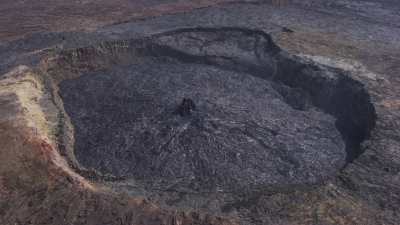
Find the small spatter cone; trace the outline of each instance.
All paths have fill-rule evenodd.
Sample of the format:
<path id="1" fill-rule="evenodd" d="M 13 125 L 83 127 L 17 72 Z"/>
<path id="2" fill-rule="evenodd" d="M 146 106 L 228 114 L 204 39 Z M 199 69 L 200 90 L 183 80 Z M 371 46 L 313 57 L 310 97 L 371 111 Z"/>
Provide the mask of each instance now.
<path id="1" fill-rule="evenodd" d="M 177 110 L 177 112 L 180 116 L 184 117 L 186 116 L 190 116 L 195 109 L 196 111 L 196 106 L 193 100 L 189 98 L 183 98 L 183 99 Z"/>

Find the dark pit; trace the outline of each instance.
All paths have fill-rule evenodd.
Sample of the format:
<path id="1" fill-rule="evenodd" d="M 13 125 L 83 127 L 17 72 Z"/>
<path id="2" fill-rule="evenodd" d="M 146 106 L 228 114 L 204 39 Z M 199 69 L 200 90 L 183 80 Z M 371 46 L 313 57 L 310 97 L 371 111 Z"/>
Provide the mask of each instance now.
<path id="1" fill-rule="evenodd" d="M 359 144 L 367 138 L 375 123 L 375 113 L 368 94 L 361 83 L 352 79 L 343 71 L 316 64 L 288 54 L 275 45 L 267 34 L 258 31 L 235 28 L 197 28 L 177 30 L 143 39 L 108 42 L 95 46 L 62 52 L 50 72 L 64 78 L 59 87 L 59 92 L 74 128 L 74 153 L 81 166 L 124 179 L 133 179 L 149 188 L 182 189 L 196 191 L 231 191 L 236 189 L 279 185 L 316 184 L 336 175 L 341 168 L 358 157 L 362 152 Z"/>

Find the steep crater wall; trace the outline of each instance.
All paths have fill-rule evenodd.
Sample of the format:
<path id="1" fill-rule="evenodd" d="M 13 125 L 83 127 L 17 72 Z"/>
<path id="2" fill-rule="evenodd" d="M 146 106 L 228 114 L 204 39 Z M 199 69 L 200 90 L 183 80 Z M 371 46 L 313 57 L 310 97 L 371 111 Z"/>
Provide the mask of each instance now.
<path id="1" fill-rule="evenodd" d="M 353 160 L 362 153 L 359 143 L 368 138 L 375 124 L 375 111 L 368 94 L 361 83 L 352 79 L 344 71 L 319 65 L 287 53 L 274 44 L 268 35 L 260 31 L 235 28 L 195 28 L 177 30 L 143 39 L 107 42 L 98 45 L 63 52 L 51 61 L 48 72 L 59 84 L 59 94 L 74 127 L 74 138 L 73 149 L 66 149 L 70 158 L 76 157 L 82 166 L 122 178 L 134 178 L 151 188 L 170 189 L 228 191 L 262 185 L 285 185 L 318 183 L 334 175 L 347 163 Z"/>

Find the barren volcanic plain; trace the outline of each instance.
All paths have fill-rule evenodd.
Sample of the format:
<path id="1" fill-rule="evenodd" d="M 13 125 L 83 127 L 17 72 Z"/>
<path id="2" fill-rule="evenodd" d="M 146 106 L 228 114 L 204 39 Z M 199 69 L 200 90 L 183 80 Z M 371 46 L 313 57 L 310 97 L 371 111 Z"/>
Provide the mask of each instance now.
<path id="1" fill-rule="evenodd" d="M 245 1 L 223 0 L 132 0 L 100 1 L 89 0 L 53 1 L 5 0 L 0 2 L 0 225 L 273 225 L 400 224 L 400 3 L 394 0 L 249 0 Z"/>

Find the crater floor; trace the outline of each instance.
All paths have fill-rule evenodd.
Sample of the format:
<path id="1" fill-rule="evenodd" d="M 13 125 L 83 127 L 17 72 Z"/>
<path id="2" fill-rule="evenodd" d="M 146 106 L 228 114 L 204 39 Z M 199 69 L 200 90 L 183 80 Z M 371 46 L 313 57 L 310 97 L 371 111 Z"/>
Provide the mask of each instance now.
<path id="1" fill-rule="evenodd" d="M 131 66 L 116 66 L 107 71 L 86 74 L 76 79 L 63 81 L 60 86 L 60 92 L 66 111 L 71 118 L 75 134 L 75 154 L 83 166 L 120 177 L 133 178 L 143 181 L 151 187 L 159 189 L 190 189 L 200 191 L 210 190 L 229 191 L 241 188 L 251 188 L 255 186 L 316 183 L 332 175 L 344 165 L 346 153 L 344 141 L 335 126 L 335 118 L 311 106 L 306 110 L 296 110 L 286 103 L 280 93 L 275 90 L 279 84 L 244 73 L 229 71 L 206 65 L 181 63 L 175 60 L 163 58 L 144 58 Z M 184 99 L 190 99 L 194 104 L 193 110 L 185 114 L 180 112 Z"/>

